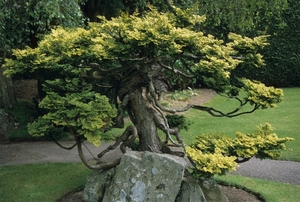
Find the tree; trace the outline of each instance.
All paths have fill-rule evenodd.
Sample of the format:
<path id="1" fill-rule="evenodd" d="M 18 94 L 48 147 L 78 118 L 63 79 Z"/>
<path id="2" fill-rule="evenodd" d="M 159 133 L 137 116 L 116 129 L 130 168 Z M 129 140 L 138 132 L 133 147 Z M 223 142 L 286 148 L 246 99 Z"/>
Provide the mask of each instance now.
<path id="1" fill-rule="evenodd" d="M 13 93 L 12 82 L 11 80 L 6 78 L 3 74 L 3 70 L 1 67 L 0 72 L 0 87 L 1 85 L 0 94 L 0 108 L 9 109 L 13 108 L 14 107 L 16 103 L 16 99 Z"/>
<path id="2" fill-rule="evenodd" d="M 175 145 L 185 147 L 177 128 L 170 128 L 165 113 L 173 113 L 186 111 L 193 108 L 206 112 L 217 117 L 233 117 L 274 106 L 281 101 L 282 90 L 268 87 L 261 83 L 243 78 L 232 77 L 231 72 L 242 63 L 259 66 L 264 64 L 259 51 L 263 46 L 267 45 L 266 36 L 257 37 L 252 39 L 231 33 L 228 37 L 231 41 L 227 43 L 194 29 L 197 24 L 204 22 L 204 17 L 193 14 L 191 10 L 182 10 L 173 6 L 172 12 L 161 13 L 154 9 L 140 17 L 136 14 L 132 15 L 125 14 L 117 18 L 107 19 L 100 17 L 100 23 L 90 23 L 88 29 L 79 28 L 73 29 L 55 28 L 49 35 L 45 36 L 36 48 L 17 49 L 13 51 L 14 58 L 6 60 L 7 75 L 22 75 L 27 74 L 34 75 L 43 82 L 44 90 L 47 94 L 39 106 L 48 111 L 35 122 L 29 125 L 29 132 L 36 136 L 46 135 L 54 130 L 58 133 L 67 132 L 73 135 L 76 140 L 78 150 L 83 162 L 92 169 L 100 169 L 116 165 L 119 161 L 94 166 L 87 163 L 82 155 L 81 142 L 85 139 L 97 145 L 111 127 L 124 127 L 123 116 L 127 113 L 133 125 L 127 127 L 122 135 L 116 139 L 116 144 L 109 147 L 97 156 L 100 157 L 120 144 L 123 152 L 134 141 L 138 138 L 138 150 L 162 153 L 172 153 L 167 144 L 169 140 Z M 236 108 L 229 112 L 223 112 L 211 107 L 196 105 L 188 105 L 184 108 L 174 109 L 164 107 L 159 103 L 153 82 L 161 72 L 171 72 L 187 78 L 197 78 L 218 93 L 238 101 Z M 163 131 L 167 137 L 164 142 L 158 135 L 158 130 Z M 247 111 L 241 109 L 249 103 L 253 108 Z M 276 141 L 276 146 L 289 139 Z M 172 136 L 176 137 L 175 141 Z"/>

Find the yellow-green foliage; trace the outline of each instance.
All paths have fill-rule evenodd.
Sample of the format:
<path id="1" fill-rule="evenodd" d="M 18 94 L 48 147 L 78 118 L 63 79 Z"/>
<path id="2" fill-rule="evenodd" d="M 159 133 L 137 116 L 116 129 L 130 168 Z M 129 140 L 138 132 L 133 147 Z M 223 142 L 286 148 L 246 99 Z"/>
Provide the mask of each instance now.
<path id="1" fill-rule="evenodd" d="M 241 105 L 248 103 L 255 105 L 255 109 L 271 107 L 281 101 L 282 91 L 262 85 L 260 83 L 233 78 L 231 72 L 242 63 L 248 63 L 257 66 L 263 65 L 262 56 L 258 53 L 261 48 L 266 45 L 266 36 L 257 37 L 253 39 L 234 34 L 230 34 L 228 43 L 217 39 L 211 35 L 206 35 L 197 29 L 196 25 L 203 22 L 205 18 L 194 14 L 192 10 L 182 10 L 178 8 L 174 8 L 173 12 L 161 13 L 154 9 L 142 15 L 130 15 L 124 14 L 119 17 L 108 20 L 103 17 L 99 17 L 99 23 L 90 23 L 87 29 L 80 28 L 66 29 L 59 27 L 53 29 L 49 35 L 44 36 L 35 49 L 28 47 L 23 50 L 17 49 L 13 51 L 13 57 L 5 60 L 6 75 L 10 76 L 19 75 L 33 76 L 45 85 L 43 89 L 47 94 L 40 106 L 49 111 L 41 119 L 29 126 L 30 132 L 35 135 L 42 135 L 52 126 L 64 127 L 77 134 L 84 135 L 88 140 L 98 144 L 97 138 L 100 138 L 100 129 L 110 123 L 110 119 L 116 115 L 115 110 L 100 95 L 104 94 L 113 100 L 123 95 L 135 89 L 125 89 L 125 84 L 130 83 L 137 74 L 148 78 L 141 79 L 136 85 L 127 88 L 134 88 L 138 86 L 146 86 L 148 81 L 153 80 L 151 71 L 153 64 L 161 65 L 165 72 L 181 75 L 187 75 L 199 80 L 218 92 L 233 96 L 239 95 L 239 91 L 245 91 L 244 104 L 241 100 Z M 238 80 L 238 85 L 234 84 L 232 80 Z M 102 109 L 99 103 L 105 103 Z M 123 94 L 117 95 L 121 89 Z M 116 103 L 116 99 L 109 102 Z"/>
<path id="2" fill-rule="evenodd" d="M 277 105 L 274 103 L 278 103 L 282 101 L 283 91 L 282 89 L 276 89 L 273 87 L 267 87 L 263 84 L 259 82 L 255 81 L 251 81 L 247 79 L 243 79 L 242 82 L 244 83 L 244 87 L 245 91 L 247 94 L 247 100 L 250 101 L 250 104 L 256 104 L 260 106 L 260 107 L 264 109 L 270 107 L 274 107 Z"/>
<path id="3" fill-rule="evenodd" d="M 53 92 L 49 93 L 42 101 L 39 106 L 50 111 L 33 123 L 28 125 L 29 133 L 34 136 L 42 136 L 49 131 L 53 127 L 65 127 L 67 131 L 74 135 L 78 136 L 83 136 L 89 141 L 93 143 L 94 145 L 99 146 L 102 132 L 104 127 L 109 127 L 111 123 L 111 119 L 116 115 L 116 110 L 112 108 L 108 101 L 108 98 L 97 93 L 86 91 L 82 91 L 82 92 L 67 94 L 63 96 Z"/>
<path id="4" fill-rule="evenodd" d="M 191 10 L 185 11 L 174 7 L 174 13 L 160 13 L 154 9 L 141 17 L 137 15 L 123 15 L 117 18 L 107 19 L 100 17 L 101 23 L 90 23 L 88 29 L 66 29 L 59 27 L 55 29 L 41 40 L 38 47 L 34 49 L 28 47 L 23 50 L 13 50 L 14 59 L 5 59 L 6 75 L 27 74 L 32 74 L 44 69 L 54 72 L 59 72 L 59 76 L 65 76 L 76 77 L 98 75 L 97 69 L 89 64 L 96 62 L 103 71 L 120 67 L 124 69 L 139 67 L 140 69 L 147 68 L 147 64 L 163 62 L 168 65 L 178 60 L 189 66 L 190 70 L 183 71 L 190 75 L 192 71 L 198 79 L 205 83 L 205 85 L 219 92 L 231 93 L 233 89 L 249 92 L 246 100 L 253 104 L 258 105 L 262 108 L 273 107 L 275 103 L 280 102 L 281 91 L 263 86 L 258 83 L 247 80 L 240 82 L 237 87 L 232 84 L 231 72 L 241 63 L 259 67 L 265 64 L 258 51 L 267 44 L 267 36 L 261 36 L 252 39 L 231 33 L 229 36 L 230 42 L 226 43 L 215 38 L 211 35 L 205 36 L 203 32 L 194 30 L 194 25 L 204 22 L 204 17 L 192 14 Z"/>
<path id="5" fill-rule="evenodd" d="M 285 149 L 285 142 L 293 140 L 294 139 L 286 137 L 284 138 L 280 138 L 274 133 L 272 133 L 272 127 L 268 124 L 263 124 L 252 134 L 244 134 L 238 131 L 235 139 L 233 139 L 221 134 L 213 134 L 198 136 L 195 142 L 186 148 L 187 155 L 195 162 L 196 166 L 192 171 L 192 174 L 196 177 L 213 175 L 214 174 L 224 174 L 225 172 L 234 170 L 237 166 L 236 159 L 249 159 L 255 156 L 262 159 L 267 158 L 275 158 L 280 157 L 281 151 Z"/>
<path id="6" fill-rule="evenodd" d="M 237 132 L 235 142 L 234 140 L 233 155 L 244 158 L 250 158 L 254 156 L 261 159 L 268 158 L 277 158 L 281 156 L 281 151 L 285 149 L 285 142 L 293 140 L 293 138 L 285 137 L 280 139 L 274 132 L 273 134 L 273 129 L 270 124 L 264 124 L 259 127 L 255 133 L 251 134 L 244 134 L 240 132 Z"/>
<path id="7" fill-rule="evenodd" d="M 191 147 L 187 147 L 186 150 L 187 155 L 195 162 L 195 168 L 191 170 L 191 174 L 196 178 L 210 176 L 216 174 L 223 174 L 229 171 L 235 170 L 237 164 L 235 161 L 236 157 L 232 156 L 224 156 L 221 152 L 211 153 L 203 153 L 199 150 Z"/>

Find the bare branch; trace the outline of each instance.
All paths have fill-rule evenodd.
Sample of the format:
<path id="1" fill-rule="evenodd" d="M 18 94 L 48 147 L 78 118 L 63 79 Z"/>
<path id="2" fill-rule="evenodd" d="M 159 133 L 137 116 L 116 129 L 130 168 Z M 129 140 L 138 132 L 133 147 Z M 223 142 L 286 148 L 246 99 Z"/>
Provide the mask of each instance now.
<path id="1" fill-rule="evenodd" d="M 161 110 L 165 112 L 171 113 L 173 114 L 179 112 L 183 112 L 187 111 L 192 107 L 190 106 L 189 105 L 183 108 L 169 108 L 162 106 L 156 98 L 156 95 L 154 87 L 152 82 L 149 82 L 148 89 L 148 90 L 152 97 L 151 99 L 153 99 L 150 101 L 154 102 L 155 106 L 159 108 Z"/>
<path id="2" fill-rule="evenodd" d="M 185 53 L 182 53 L 181 56 L 182 56 L 189 59 L 198 60 L 205 58 L 205 56 L 199 56 Z"/>
<path id="3" fill-rule="evenodd" d="M 137 137 L 137 129 L 133 126 L 128 126 L 121 136 L 117 138 L 115 144 L 111 145 L 104 150 L 96 156 L 99 158 L 99 159 L 108 152 L 115 149 L 116 148 L 121 144 L 120 149 L 124 154 L 126 151 L 126 146 L 129 146 Z M 115 160 L 111 162 L 101 162 L 101 164 L 93 165 L 89 164 L 85 158 L 83 152 L 82 147 L 82 143 L 79 137 L 78 136 L 74 136 L 77 144 L 78 153 L 80 158 L 84 165 L 90 169 L 95 170 L 107 169 L 113 167 L 117 166 L 120 162 L 121 158 Z"/>
<path id="4" fill-rule="evenodd" d="M 120 163 L 121 159 L 121 158 L 115 160 L 111 162 L 101 163 L 103 164 L 97 165 L 92 165 L 87 162 L 84 156 L 82 148 L 82 144 L 80 139 L 79 137 L 75 137 L 77 145 L 78 153 L 81 160 L 84 165 L 90 169 L 95 170 L 107 169 L 113 167 L 117 166 Z"/>
<path id="5" fill-rule="evenodd" d="M 70 150 L 74 148 L 77 144 L 78 143 L 76 143 L 69 147 L 66 147 L 61 144 L 56 140 L 53 140 L 55 144 L 56 144 L 61 148 L 66 150 Z"/>
<path id="6" fill-rule="evenodd" d="M 247 158 L 240 158 L 240 157 L 236 159 L 235 162 L 238 163 L 243 163 L 248 161 L 253 157 Z"/>
<path id="7" fill-rule="evenodd" d="M 253 113 L 254 111 L 258 109 L 259 105 L 257 104 L 255 104 L 252 110 L 247 111 L 243 112 L 237 113 L 242 107 L 240 106 L 234 110 L 230 112 L 226 113 L 223 112 L 219 110 L 217 110 L 213 108 L 204 106 L 196 105 L 190 105 L 190 108 L 198 109 L 199 110 L 208 112 L 210 114 L 215 117 L 226 117 L 230 118 L 238 116 L 245 114 Z"/>
<path id="8" fill-rule="evenodd" d="M 177 73 L 181 75 L 182 76 L 186 77 L 187 78 L 192 78 L 196 77 L 193 75 L 189 75 L 182 72 L 177 69 L 175 69 L 162 63 L 159 61 L 158 60 L 158 64 L 164 68 L 169 70 L 172 71 L 177 74 Z"/>
<path id="9" fill-rule="evenodd" d="M 120 148 L 122 152 L 122 153 L 126 153 L 126 151 L 125 147 L 130 145 L 130 144 L 134 142 L 138 135 L 137 136 L 137 131 L 136 127 L 132 126 L 128 126 L 121 136 L 116 138 L 116 140 L 114 144 L 108 147 L 100 153 L 97 155 L 99 159 L 100 158 L 105 154 L 111 150 L 113 150 L 119 146 L 121 144 Z M 122 145 L 121 143 L 122 141 Z"/>
<path id="10" fill-rule="evenodd" d="M 240 56 L 231 56 L 232 59 L 242 59 L 243 58 L 242 55 L 238 55 Z"/>
<path id="11" fill-rule="evenodd" d="M 99 86 L 97 87 L 106 88 L 112 88 L 113 86 L 112 85 L 104 84 L 100 84 L 96 83 L 95 85 Z"/>

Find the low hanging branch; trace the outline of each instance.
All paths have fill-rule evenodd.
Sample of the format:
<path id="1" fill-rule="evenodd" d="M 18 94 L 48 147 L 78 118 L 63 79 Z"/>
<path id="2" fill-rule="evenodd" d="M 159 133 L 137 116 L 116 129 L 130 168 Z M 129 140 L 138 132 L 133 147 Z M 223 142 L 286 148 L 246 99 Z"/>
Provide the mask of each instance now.
<path id="1" fill-rule="evenodd" d="M 72 150 L 76 145 L 77 147 L 77 143 L 76 143 L 69 147 L 66 147 L 59 143 L 57 140 L 53 139 L 53 142 L 59 146 L 61 148 L 67 150 Z"/>
<path id="2" fill-rule="evenodd" d="M 137 137 L 137 131 L 135 127 L 133 126 L 128 126 L 124 132 L 120 137 L 117 137 L 115 144 L 111 145 L 96 156 L 99 158 L 98 163 L 101 157 L 102 157 L 108 152 L 115 149 L 121 144 L 120 149 L 124 154 L 126 151 L 126 146 L 129 146 Z M 89 164 L 84 156 L 82 148 L 82 143 L 79 137 L 75 135 L 75 139 L 77 144 L 78 153 L 80 158 L 84 165 L 90 169 L 95 170 L 108 169 L 116 166 L 120 163 L 121 159 L 122 158 L 119 158 L 113 161 L 109 162 L 101 163 L 102 164 L 93 165 Z"/>
<path id="3" fill-rule="evenodd" d="M 108 152 L 115 149 L 121 144 L 120 149 L 123 152 L 121 153 L 126 153 L 126 146 L 128 146 L 133 143 L 135 139 L 136 139 L 138 135 L 137 134 L 137 130 L 135 126 L 128 126 L 121 136 L 116 138 L 116 140 L 114 144 L 108 147 L 100 153 L 97 155 L 99 159 L 100 158 L 106 154 Z M 122 144 L 120 143 L 123 142 Z"/>

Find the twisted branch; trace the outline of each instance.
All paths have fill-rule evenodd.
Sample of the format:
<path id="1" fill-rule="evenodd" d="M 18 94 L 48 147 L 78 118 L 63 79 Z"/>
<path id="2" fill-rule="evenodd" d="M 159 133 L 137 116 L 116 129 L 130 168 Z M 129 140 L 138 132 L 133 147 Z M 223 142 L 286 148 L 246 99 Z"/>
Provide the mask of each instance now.
<path id="1" fill-rule="evenodd" d="M 151 98 L 147 93 L 147 97 L 148 99 L 152 104 L 154 108 L 157 112 L 153 113 L 155 114 L 155 116 L 157 127 L 161 129 L 166 135 L 166 143 L 167 143 L 169 139 L 174 145 L 181 147 L 185 147 L 185 145 L 183 143 L 183 139 L 180 137 L 179 130 L 175 128 L 176 129 L 171 129 L 168 124 L 168 122 L 159 106 L 156 105 L 159 103 L 156 98 L 154 87 L 152 82 L 153 81 L 149 82 L 148 90 L 151 96 Z M 174 135 L 176 138 L 178 142 L 177 144 L 172 138 L 170 134 Z M 160 114 L 160 116 L 158 115 L 157 114 L 158 111 Z"/>
<path id="2" fill-rule="evenodd" d="M 187 108 L 192 108 L 197 109 L 203 111 L 205 111 L 211 115 L 215 117 L 226 117 L 230 118 L 238 116 L 245 114 L 253 113 L 253 112 L 259 108 L 259 104 L 255 104 L 253 107 L 253 109 L 248 111 L 237 113 L 242 107 L 241 105 L 232 111 L 231 112 L 225 113 L 219 110 L 214 109 L 214 108 L 198 105 L 188 105 Z"/>
<path id="3" fill-rule="evenodd" d="M 192 75 L 190 75 L 183 73 L 185 72 L 180 71 L 177 69 L 175 69 L 162 63 L 159 61 L 158 60 L 158 64 L 162 67 L 169 70 L 174 72 L 175 73 L 181 74 L 180 75 L 185 77 L 188 78 L 193 78 L 196 76 Z"/>
<path id="4" fill-rule="evenodd" d="M 115 149 L 121 144 L 120 149 L 123 152 L 121 153 L 126 153 L 126 146 L 128 146 L 132 143 L 134 142 L 134 141 L 137 137 L 138 136 L 136 127 L 134 126 L 128 126 L 120 137 L 117 137 L 115 142 L 114 144 L 107 147 L 107 148 L 97 155 L 98 158 L 100 158 L 105 154 L 110 151 Z M 122 142 L 122 145 L 121 143 Z"/>
<path id="5" fill-rule="evenodd" d="M 117 138 L 115 144 L 111 145 L 97 155 L 99 159 L 105 154 L 110 151 L 115 149 L 119 144 L 121 144 L 120 149 L 124 154 L 126 151 L 126 146 L 128 146 L 136 139 L 137 135 L 137 131 L 135 127 L 133 126 L 128 126 L 121 136 Z M 79 137 L 78 136 L 74 136 L 77 144 L 78 153 L 80 158 L 84 165 L 90 169 L 95 170 L 108 169 L 116 166 L 120 164 L 121 158 L 119 158 L 111 162 L 102 162 L 101 164 L 93 165 L 89 164 L 85 158 L 83 152 L 82 147 L 82 143 Z"/>

